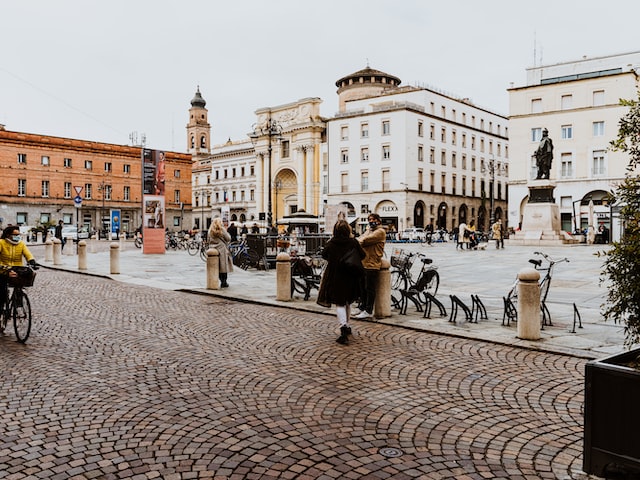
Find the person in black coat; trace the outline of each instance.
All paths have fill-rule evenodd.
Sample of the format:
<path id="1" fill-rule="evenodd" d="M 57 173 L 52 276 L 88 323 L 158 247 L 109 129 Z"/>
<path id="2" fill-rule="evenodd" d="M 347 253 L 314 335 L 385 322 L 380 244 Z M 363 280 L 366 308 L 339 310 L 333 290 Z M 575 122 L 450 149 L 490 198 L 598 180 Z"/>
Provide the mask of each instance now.
<path id="1" fill-rule="evenodd" d="M 359 298 L 360 290 L 360 279 L 365 269 L 345 264 L 345 256 L 354 249 L 355 253 L 354 258 L 360 257 L 360 261 L 365 258 L 365 253 L 358 241 L 353 238 L 350 225 L 344 220 L 338 220 L 333 229 L 333 236 L 327 243 L 322 253 L 323 258 L 328 261 L 322 277 L 317 300 L 317 304 L 328 307 L 335 303 L 337 317 L 340 324 L 340 336 L 336 341 L 341 344 L 347 344 L 351 329 L 347 322 L 350 317 L 350 304 Z"/>

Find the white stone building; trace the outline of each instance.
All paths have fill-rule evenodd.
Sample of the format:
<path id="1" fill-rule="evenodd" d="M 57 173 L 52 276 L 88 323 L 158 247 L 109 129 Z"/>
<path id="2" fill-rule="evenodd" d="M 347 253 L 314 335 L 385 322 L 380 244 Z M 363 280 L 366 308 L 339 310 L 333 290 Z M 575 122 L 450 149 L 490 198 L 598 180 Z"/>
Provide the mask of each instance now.
<path id="1" fill-rule="evenodd" d="M 609 144 L 617 135 L 618 121 L 628 110 L 619 104 L 619 99 L 637 99 L 640 52 L 622 54 L 535 67 L 527 69 L 527 85 L 510 89 L 509 137 L 511 154 L 509 174 L 509 225 L 516 227 L 521 224 L 524 207 L 528 200 L 527 182 L 535 178 L 537 173 L 533 154 L 538 145 L 543 129 L 547 128 L 554 145 L 554 157 L 549 179 L 556 184 L 555 201 L 559 205 L 562 229 L 569 232 L 586 229 L 589 222 L 589 203 L 593 200 L 596 229 L 601 223 L 610 229 L 611 208 L 605 197 L 624 177 L 627 161 L 626 155 L 609 149 Z"/>
<path id="2" fill-rule="evenodd" d="M 368 212 L 378 213 L 386 224 L 400 231 L 413 226 L 453 229 L 462 222 L 474 221 L 480 230 L 489 230 L 492 186 L 495 218 L 505 219 L 509 149 L 507 118 L 475 105 L 467 99 L 458 98 L 431 88 L 413 87 L 400 87 L 400 79 L 368 67 L 337 81 L 340 111 L 327 122 L 328 161 L 323 170 L 324 182 L 327 187 L 327 202 L 329 206 L 344 205 L 350 220 L 364 226 Z"/>

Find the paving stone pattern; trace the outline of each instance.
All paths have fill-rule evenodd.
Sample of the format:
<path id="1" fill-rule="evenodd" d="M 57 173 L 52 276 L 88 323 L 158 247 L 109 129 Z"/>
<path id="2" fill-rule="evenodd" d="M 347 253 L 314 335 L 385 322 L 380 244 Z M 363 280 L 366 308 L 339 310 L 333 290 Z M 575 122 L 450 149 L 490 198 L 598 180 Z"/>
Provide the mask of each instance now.
<path id="1" fill-rule="evenodd" d="M 107 279 L 43 269 L 30 292 L 36 321 L 27 345 L 17 343 L 11 331 L 0 337 L 0 411 L 0 479 L 201 479 L 353 479 L 366 478 L 489 479 L 580 479 L 584 359 L 410 330 L 368 322 L 353 322 L 354 337 L 347 347 L 334 342 L 339 332 L 332 316 L 121 283 Z"/>

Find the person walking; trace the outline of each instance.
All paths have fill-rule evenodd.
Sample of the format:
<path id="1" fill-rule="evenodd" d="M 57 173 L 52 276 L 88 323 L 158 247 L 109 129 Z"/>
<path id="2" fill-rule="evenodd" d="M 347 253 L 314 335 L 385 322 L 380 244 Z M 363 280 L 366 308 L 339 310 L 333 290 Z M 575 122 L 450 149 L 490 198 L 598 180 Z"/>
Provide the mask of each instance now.
<path id="1" fill-rule="evenodd" d="M 228 280 L 228 273 L 233 272 L 233 263 L 231 254 L 228 247 L 231 240 L 231 236 L 224 227 L 221 219 L 217 216 L 213 221 L 209 229 L 208 234 L 209 247 L 217 250 L 219 254 L 219 273 L 220 287 L 225 288 L 229 287 L 227 280 Z"/>
<path id="2" fill-rule="evenodd" d="M 461 222 L 458 227 L 457 241 L 456 245 L 456 249 L 464 250 L 464 246 L 469 243 L 469 230 L 465 222 Z"/>
<path id="3" fill-rule="evenodd" d="M 321 281 L 317 299 L 318 304 L 327 307 L 336 306 L 336 313 L 340 326 L 340 335 L 336 341 L 341 344 L 348 344 L 348 336 L 352 333 L 348 321 L 350 317 L 350 304 L 358 298 L 360 291 L 359 284 L 364 272 L 361 261 L 365 258 L 365 252 L 358 241 L 353 238 L 351 228 L 347 221 L 341 219 L 334 225 L 332 237 L 327 243 L 322 251 L 322 256 L 327 262 Z M 360 262 L 359 267 L 350 263 L 358 258 Z"/>
<path id="4" fill-rule="evenodd" d="M 54 233 L 54 237 L 60 240 L 61 242 L 61 251 L 63 251 L 66 241 L 62 234 L 63 224 L 63 220 L 59 220 L 58 224 L 56 225 Z"/>
<path id="5" fill-rule="evenodd" d="M 378 280 L 386 239 L 386 232 L 382 224 L 380 216 L 375 213 L 370 213 L 368 217 L 369 227 L 366 232 L 357 239 L 364 251 L 366 255 L 362 263 L 365 269 L 361 284 L 360 304 L 358 310 L 353 318 L 360 319 L 372 318 L 375 303 Z"/>
<path id="6" fill-rule="evenodd" d="M 496 241 L 496 249 L 504 248 L 504 240 L 503 229 L 501 219 L 497 219 L 491 227 L 493 239 Z"/>
<path id="7" fill-rule="evenodd" d="M 238 239 L 238 230 L 236 225 L 232 222 L 229 226 L 227 230 L 230 236 L 231 240 L 231 242 L 236 242 Z"/>
<path id="8" fill-rule="evenodd" d="M 3 231 L 0 240 L 0 308 L 5 305 L 8 296 L 7 287 L 9 278 L 14 278 L 18 276 L 12 267 L 23 266 L 23 257 L 32 268 L 38 268 L 34 257 L 26 245 L 22 240 L 18 226 L 8 226 Z"/>

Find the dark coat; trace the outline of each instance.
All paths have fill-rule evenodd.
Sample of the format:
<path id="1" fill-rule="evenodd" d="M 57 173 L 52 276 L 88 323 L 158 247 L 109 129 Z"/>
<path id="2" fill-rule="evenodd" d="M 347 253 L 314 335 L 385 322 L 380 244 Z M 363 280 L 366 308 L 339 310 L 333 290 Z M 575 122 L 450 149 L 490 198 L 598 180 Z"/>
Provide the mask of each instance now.
<path id="1" fill-rule="evenodd" d="M 329 308 L 332 304 L 343 306 L 351 303 L 359 298 L 360 290 L 359 284 L 360 280 L 360 275 L 348 269 L 341 265 L 340 260 L 350 249 L 355 248 L 358 252 L 361 259 L 364 259 L 365 253 L 358 241 L 352 238 L 337 238 L 333 237 L 326 245 L 322 253 L 323 258 L 327 260 L 327 264 L 322 277 L 317 300 L 318 304 Z"/>

